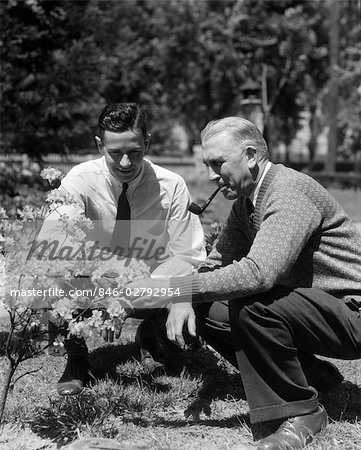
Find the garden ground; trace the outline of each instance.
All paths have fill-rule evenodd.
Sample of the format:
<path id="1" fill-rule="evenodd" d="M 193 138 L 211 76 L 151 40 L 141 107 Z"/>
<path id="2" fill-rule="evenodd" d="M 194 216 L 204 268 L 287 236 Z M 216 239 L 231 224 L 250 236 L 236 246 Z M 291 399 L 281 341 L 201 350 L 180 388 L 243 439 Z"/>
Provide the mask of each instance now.
<path id="1" fill-rule="evenodd" d="M 39 370 L 17 381 L 9 397 L 6 414 L 6 424 L 0 437 L 0 450 L 33 450 L 61 448 L 78 437 L 105 437 L 117 439 L 128 449 L 252 449 L 253 439 L 248 417 L 248 409 L 238 372 L 208 348 L 178 354 L 172 361 L 166 376 L 150 377 L 144 373 L 139 363 L 137 350 L 133 342 L 134 334 L 138 321 L 131 318 L 125 325 L 119 345 L 105 345 L 99 340 L 91 349 L 91 370 L 97 381 L 78 398 L 59 398 L 54 389 L 65 363 L 65 358 L 45 355 L 24 364 L 22 371 Z M 321 397 L 330 417 L 330 426 L 318 436 L 309 448 L 315 450 L 357 450 L 361 441 L 361 361 L 334 361 L 345 377 L 345 381 L 333 391 Z M 5 360 L 1 357 L 0 367 L 4 368 Z"/>
<path id="2" fill-rule="evenodd" d="M 95 378 L 93 386 L 77 398 L 59 398 L 54 388 L 65 364 L 65 358 L 45 355 L 22 364 L 17 375 L 30 371 L 36 371 L 20 379 L 9 394 L 4 424 L 0 437 L 0 450 L 21 450 L 60 449 L 79 437 L 105 437 L 117 439 L 127 449 L 253 449 L 253 438 L 248 416 L 248 409 L 238 372 L 209 348 L 177 354 L 173 359 L 166 375 L 152 378 L 144 372 L 138 361 L 138 353 L 133 340 L 138 321 L 130 319 L 125 324 L 120 341 L 113 345 L 105 345 L 100 339 L 91 349 L 91 369 Z M 361 361 L 347 361 L 333 360 L 345 377 L 345 382 L 321 399 L 330 417 L 330 426 L 318 435 L 309 450 L 355 450 L 360 448 L 361 436 Z M 333 194 L 356 222 L 361 222 L 361 202 L 359 192 L 334 190 Z M 206 227 L 215 220 L 221 223 L 228 213 L 223 208 L 231 206 L 218 197 L 206 217 Z M 208 197 L 208 191 L 204 193 L 196 186 L 191 187 L 194 200 L 199 201 Z M 0 384 L 4 377 L 5 359 L 0 349 Z M 5 338 L 7 325 L 3 324 L 0 340 Z"/>

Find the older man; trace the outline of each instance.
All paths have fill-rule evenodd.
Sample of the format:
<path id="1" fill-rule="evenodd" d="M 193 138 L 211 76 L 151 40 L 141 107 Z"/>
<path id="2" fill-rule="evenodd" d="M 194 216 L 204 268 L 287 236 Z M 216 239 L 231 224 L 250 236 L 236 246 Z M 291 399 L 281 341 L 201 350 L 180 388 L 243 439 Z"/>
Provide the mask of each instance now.
<path id="1" fill-rule="evenodd" d="M 278 419 L 284 420 L 281 427 L 274 433 L 259 441 L 258 450 L 292 448 L 304 448 L 327 422 L 327 414 L 318 401 L 318 392 L 309 382 L 305 368 L 311 366 L 329 369 L 335 384 L 343 378 L 337 371 L 332 372 L 332 364 L 325 367 L 313 354 L 342 359 L 361 358 L 361 235 L 342 208 L 321 185 L 308 176 L 279 164 L 270 163 L 267 145 L 258 129 L 248 121 L 234 116 L 208 123 L 201 136 L 205 163 L 208 167 L 210 179 L 218 184 L 227 199 L 236 199 L 225 227 L 205 264 L 211 271 L 163 281 L 161 286 L 180 290 L 181 296 L 171 298 L 181 308 L 189 309 L 189 301 L 204 310 L 199 322 L 200 330 L 221 353 L 231 361 L 237 361 L 249 405 L 251 423 L 258 423 Z M 183 316 L 168 325 L 168 337 L 177 340 L 181 332 Z M 134 303 L 148 304 L 148 298 L 134 299 Z M 231 332 L 227 327 L 227 304 L 229 300 L 229 316 Z M 149 281 L 148 286 L 155 286 L 155 281 Z"/>
<path id="2" fill-rule="evenodd" d="M 97 147 L 102 157 L 82 163 L 72 168 L 62 181 L 60 188 L 73 195 L 83 213 L 94 222 L 94 230 L 89 234 L 89 239 L 96 241 L 100 248 L 111 248 L 114 253 L 142 259 L 147 263 L 153 276 L 185 275 L 204 261 L 205 255 L 203 240 L 203 232 L 199 219 L 188 211 L 190 200 L 188 190 L 184 181 L 179 175 L 158 166 L 144 158 L 149 148 L 150 135 L 148 134 L 145 114 L 136 103 L 115 103 L 105 107 L 99 118 L 99 132 L 95 139 Z M 64 372 L 58 383 L 57 390 L 60 395 L 80 394 L 87 379 L 88 365 L 88 352 L 84 340 L 73 337 L 64 343 L 68 354 L 68 361 Z M 137 336 L 143 362 L 149 370 L 162 367 L 162 361 L 154 361 L 158 356 L 157 351 L 163 348 L 158 339 L 162 323 L 156 323 L 159 315 L 164 316 L 161 311 L 149 310 L 134 311 L 134 317 L 147 319 L 140 324 Z M 47 221 L 40 237 L 52 236 L 58 224 L 58 215 L 65 213 L 71 215 L 72 211 L 63 207 L 60 211 L 52 214 Z M 179 316 L 178 305 L 169 308 L 169 321 L 174 315 Z"/>

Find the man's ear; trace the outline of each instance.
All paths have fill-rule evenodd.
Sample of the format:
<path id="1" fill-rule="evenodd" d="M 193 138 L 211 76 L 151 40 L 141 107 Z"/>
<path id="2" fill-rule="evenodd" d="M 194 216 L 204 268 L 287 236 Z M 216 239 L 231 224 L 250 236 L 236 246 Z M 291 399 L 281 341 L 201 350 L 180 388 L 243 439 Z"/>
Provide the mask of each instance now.
<path id="1" fill-rule="evenodd" d="M 94 139 L 98 150 L 102 155 L 103 153 L 103 144 L 101 138 L 98 136 L 94 136 Z"/>
<path id="2" fill-rule="evenodd" d="M 145 149 L 144 153 L 147 154 L 149 150 L 151 141 L 151 133 L 147 133 L 147 135 L 144 141 L 145 145 Z"/>
<path id="3" fill-rule="evenodd" d="M 257 151 L 256 147 L 252 146 L 247 146 L 246 151 L 247 163 L 250 170 L 253 170 L 257 165 L 258 164 Z"/>

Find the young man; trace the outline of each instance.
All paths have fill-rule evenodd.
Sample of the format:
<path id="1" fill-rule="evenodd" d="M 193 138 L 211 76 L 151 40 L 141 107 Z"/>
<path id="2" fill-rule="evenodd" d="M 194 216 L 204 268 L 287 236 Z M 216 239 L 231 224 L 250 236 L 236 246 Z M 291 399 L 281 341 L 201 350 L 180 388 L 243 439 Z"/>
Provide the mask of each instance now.
<path id="1" fill-rule="evenodd" d="M 187 211 L 190 201 L 189 192 L 183 179 L 176 174 L 152 163 L 144 157 L 148 150 L 150 138 L 148 132 L 144 113 L 136 103 L 117 103 L 106 106 L 99 117 L 99 134 L 95 137 L 96 145 L 102 157 L 78 165 L 71 169 L 62 181 L 61 188 L 73 195 L 82 210 L 95 224 L 95 238 L 101 248 L 111 248 L 117 255 L 120 251 L 124 256 L 144 257 L 151 270 L 152 276 L 179 275 L 189 273 L 205 259 L 202 228 L 198 218 Z M 71 338 L 64 344 L 68 354 L 67 365 L 56 389 L 60 395 L 80 394 L 86 381 L 88 369 L 88 353 L 84 339 Z M 160 331 L 153 328 L 164 326 L 161 319 L 167 311 L 151 309 L 134 312 L 136 318 L 145 318 L 138 329 L 137 340 L 141 348 L 142 361 L 151 370 L 161 367 L 160 361 L 154 361 L 151 355 L 159 345 L 157 338 Z M 168 311 L 171 319 L 174 313 L 176 306 Z M 58 219 L 52 215 L 49 221 Z"/>
<path id="2" fill-rule="evenodd" d="M 225 198 L 236 199 L 226 225 L 200 273 L 169 280 L 148 280 L 147 287 L 170 287 L 182 290 L 182 296 L 176 301 L 188 300 L 200 304 L 199 331 L 214 347 L 233 363 L 237 361 L 249 405 L 251 423 L 259 423 L 277 419 L 285 421 L 278 430 L 258 443 L 258 450 L 271 450 L 304 448 L 327 422 L 327 414 L 318 401 L 317 384 L 310 381 L 318 374 L 331 375 L 329 388 L 341 381 L 342 377 L 333 365 L 317 359 L 313 354 L 342 359 L 361 359 L 361 235 L 342 208 L 321 185 L 308 176 L 279 164 L 275 165 L 270 162 L 266 143 L 258 129 L 251 123 L 239 117 L 230 117 L 209 123 L 201 134 L 204 160 L 209 169 L 209 178 L 220 186 Z M 177 341 L 183 326 L 183 316 L 168 323 L 168 338 Z M 133 305 L 149 305 L 149 298 L 133 298 Z"/>

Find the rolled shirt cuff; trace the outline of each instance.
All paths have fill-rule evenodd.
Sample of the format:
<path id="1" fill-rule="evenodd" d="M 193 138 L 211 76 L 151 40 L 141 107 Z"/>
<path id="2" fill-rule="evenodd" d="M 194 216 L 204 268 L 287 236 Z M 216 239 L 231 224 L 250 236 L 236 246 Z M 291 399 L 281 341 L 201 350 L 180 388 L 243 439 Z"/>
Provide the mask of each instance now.
<path id="1" fill-rule="evenodd" d="M 188 302 L 193 302 L 193 297 L 197 295 L 200 291 L 200 282 L 199 277 L 197 273 L 193 273 L 193 274 L 185 276 L 180 277 L 176 277 L 170 278 L 170 288 L 172 288 L 174 293 L 172 300 L 173 303 Z"/>

